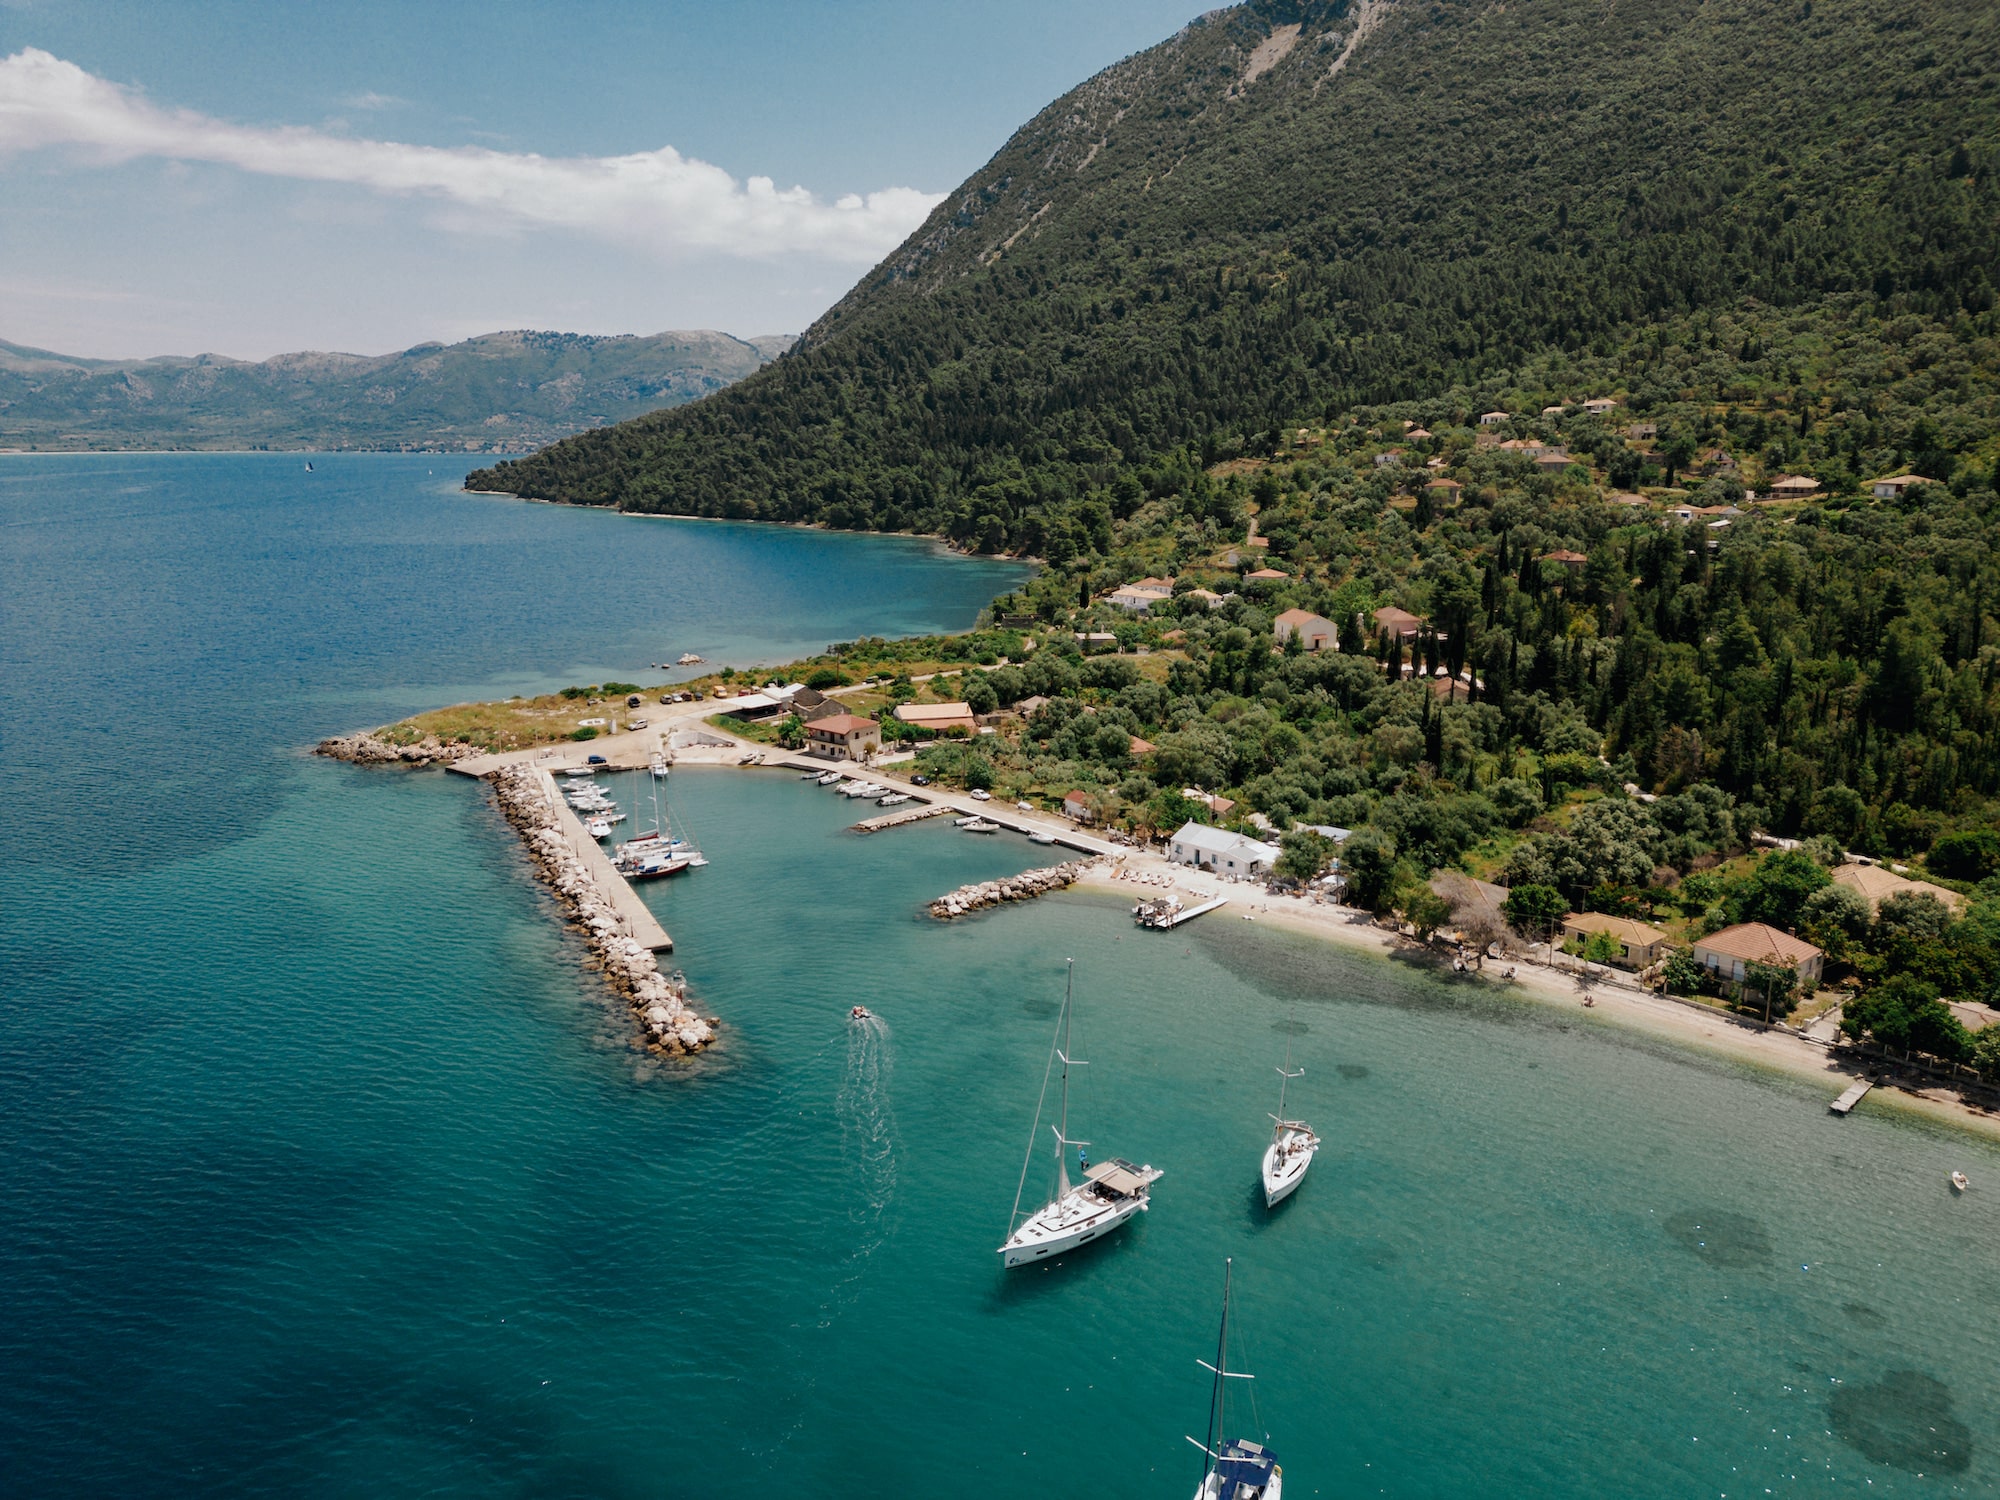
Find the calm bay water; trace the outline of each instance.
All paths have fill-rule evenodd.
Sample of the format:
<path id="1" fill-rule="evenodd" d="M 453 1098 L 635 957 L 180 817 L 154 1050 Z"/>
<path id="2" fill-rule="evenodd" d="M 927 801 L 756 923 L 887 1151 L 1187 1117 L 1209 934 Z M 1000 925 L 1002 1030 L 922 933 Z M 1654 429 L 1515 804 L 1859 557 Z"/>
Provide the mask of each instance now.
<path id="1" fill-rule="evenodd" d="M 1296 1495 L 1996 1494 L 2000 1152 L 1876 1107 L 1833 1121 L 1824 1094 L 1221 916 L 1173 936 L 1136 933 L 1116 902 L 1066 896 L 943 927 L 920 916 L 929 895 L 1036 861 L 1042 850 L 932 824 L 856 839 L 852 805 L 786 775 L 680 770 L 671 787 L 714 864 L 650 892 L 726 1045 L 685 1068 L 640 1065 L 478 786 L 439 774 L 368 773 L 299 757 L 312 738 L 444 697 L 630 674 L 662 653 L 774 658 L 858 632 L 958 626 L 1013 574 L 904 542 L 619 519 L 455 496 L 436 460 L 330 459 L 302 490 L 290 459 L 0 460 L 7 853 L 0 877 L 0 1464 L 13 1493 L 1187 1495 L 1224 1254 L 1237 1257 L 1242 1364 L 1258 1375 L 1236 1428 L 1269 1433 Z M 995 1264 L 1069 955 L 1082 1001 L 1077 1134 L 1165 1170 L 1151 1213 L 1090 1256 L 1003 1278 Z M 1275 1215 L 1257 1206 L 1254 1173 L 1286 1039 L 1307 1071 L 1292 1100 L 1329 1140 L 1306 1187 Z M 857 1000 L 885 1018 L 880 1034 L 845 1023 Z M 1943 1180 L 1958 1165 L 1977 1187 L 1954 1202 Z"/>

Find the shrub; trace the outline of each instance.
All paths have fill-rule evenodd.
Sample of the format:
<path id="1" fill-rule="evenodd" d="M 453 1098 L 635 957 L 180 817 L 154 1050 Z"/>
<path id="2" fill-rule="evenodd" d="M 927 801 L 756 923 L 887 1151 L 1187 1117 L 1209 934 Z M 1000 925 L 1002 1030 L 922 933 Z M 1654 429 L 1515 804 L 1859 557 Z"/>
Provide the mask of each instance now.
<path id="1" fill-rule="evenodd" d="M 569 740 L 581 742 L 593 740 L 599 736 L 599 729 L 594 726 L 586 726 L 573 730 L 568 736 Z"/>
<path id="2" fill-rule="evenodd" d="M 1989 828 L 1944 835 L 1931 846 L 1925 861 L 1930 871 L 1946 878 L 1977 882 L 2000 870 L 2000 834 Z"/>
<path id="3" fill-rule="evenodd" d="M 822 667 L 814 670 L 806 679 L 805 686 L 817 691 L 848 685 L 851 679 L 845 674 L 831 667 Z"/>

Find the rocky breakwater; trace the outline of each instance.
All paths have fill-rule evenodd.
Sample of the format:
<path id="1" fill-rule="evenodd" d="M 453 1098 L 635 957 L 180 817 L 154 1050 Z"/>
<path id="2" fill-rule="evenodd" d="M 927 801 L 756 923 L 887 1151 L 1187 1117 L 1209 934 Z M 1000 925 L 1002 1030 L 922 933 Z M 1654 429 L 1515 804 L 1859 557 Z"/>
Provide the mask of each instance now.
<path id="1" fill-rule="evenodd" d="M 315 748 L 315 754 L 360 765 L 402 764 L 420 767 L 435 764 L 448 764 L 485 753 L 479 747 L 463 743 L 446 743 L 430 736 L 410 745 L 393 744 L 367 731 L 323 740 Z"/>
<path id="2" fill-rule="evenodd" d="M 945 920 L 1006 902 L 1032 899 L 1044 894 L 1071 886 L 1096 860 L 1083 859 L 1025 872 L 999 880 L 967 885 L 933 901 L 928 909 L 934 918 Z"/>
<path id="3" fill-rule="evenodd" d="M 687 1003 L 685 978 L 661 972 L 653 954 L 627 934 L 615 910 L 572 847 L 562 825 L 562 815 L 551 803 L 542 774 L 526 767 L 507 767 L 490 774 L 501 810 L 520 835 L 540 875 L 584 935 L 610 986 L 626 1000 L 644 1037 L 640 1045 L 656 1055 L 675 1056 L 697 1052 L 713 1041 L 715 1020 L 699 1016 Z"/>

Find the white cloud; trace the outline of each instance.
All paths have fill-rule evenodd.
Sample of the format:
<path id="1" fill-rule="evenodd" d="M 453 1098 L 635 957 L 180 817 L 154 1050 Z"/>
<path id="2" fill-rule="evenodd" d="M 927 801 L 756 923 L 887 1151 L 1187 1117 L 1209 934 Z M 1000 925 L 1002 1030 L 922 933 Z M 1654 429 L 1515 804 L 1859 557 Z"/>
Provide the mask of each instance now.
<path id="1" fill-rule="evenodd" d="M 346 98 L 341 101 L 346 107 L 358 110 L 370 111 L 402 107 L 408 102 L 401 98 L 372 91 L 369 91 Z"/>
<path id="2" fill-rule="evenodd" d="M 741 184 L 723 169 L 668 148 L 616 157 L 553 158 L 474 147 L 443 148 L 352 138 L 306 127 L 246 127 L 187 110 L 169 110 L 37 48 L 0 60 L 0 154 L 68 146 L 85 148 L 107 163 L 145 157 L 214 163 L 268 176 L 354 185 L 386 195 L 438 200 L 468 211 L 450 216 L 461 227 L 492 225 L 563 228 L 664 250 L 764 256 L 798 253 L 863 263 L 877 260 L 917 226 L 942 196 L 899 187 L 825 202 L 801 187 L 780 190 L 769 177 L 754 176 Z"/>

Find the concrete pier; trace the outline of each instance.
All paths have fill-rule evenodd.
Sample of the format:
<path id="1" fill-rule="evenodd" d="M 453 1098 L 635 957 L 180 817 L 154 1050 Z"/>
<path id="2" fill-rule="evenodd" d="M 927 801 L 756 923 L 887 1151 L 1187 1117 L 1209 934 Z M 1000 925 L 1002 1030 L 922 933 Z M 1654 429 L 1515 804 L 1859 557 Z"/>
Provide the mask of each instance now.
<path id="1" fill-rule="evenodd" d="M 673 940 L 595 839 L 589 837 L 576 813 L 563 798 L 552 775 L 545 771 L 538 773 L 543 792 L 571 848 L 583 864 L 603 897 L 610 903 L 624 925 L 627 935 L 654 953 L 672 951 Z"/>

